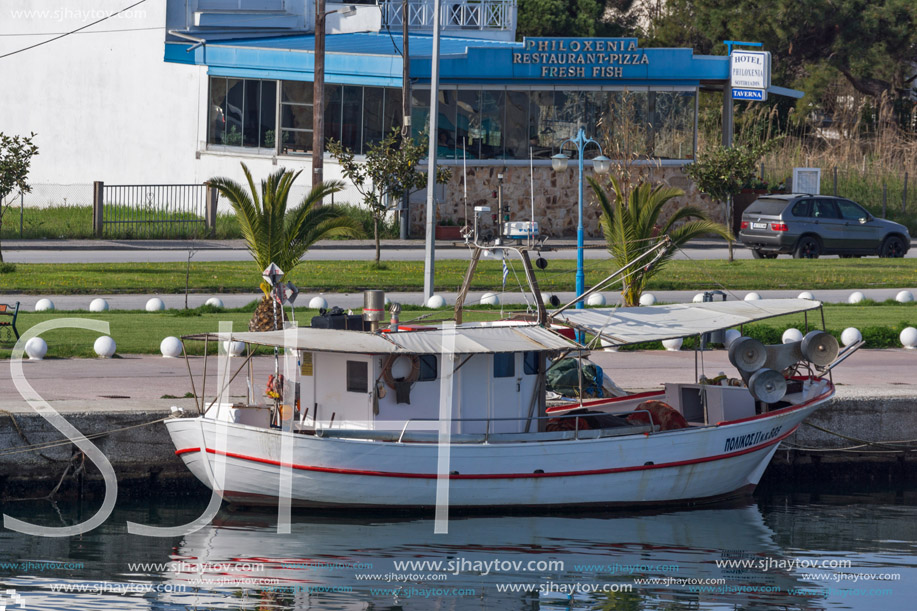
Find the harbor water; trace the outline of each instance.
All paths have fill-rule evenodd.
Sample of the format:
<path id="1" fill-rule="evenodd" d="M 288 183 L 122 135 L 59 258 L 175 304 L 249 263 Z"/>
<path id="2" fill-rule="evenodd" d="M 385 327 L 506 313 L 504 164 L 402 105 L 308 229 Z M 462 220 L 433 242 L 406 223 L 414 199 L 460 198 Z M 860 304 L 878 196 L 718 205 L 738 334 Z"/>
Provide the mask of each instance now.
<path id="1" fill-rule="evenodd" d="M 35 610 L 219 610 L 548 609 L 693 609 L 885 609 L 914 609 L 917 590 L 917 489 L 836 491 L 826 481 L 824 491 L 762 490 L 752 499 L 725 505 L 665 511 L 528 515 L 453 515 L 446 534 L 436 534 L 433 516 L 294 512 L 288 533 L 278 533 L 277 511 L 224 508 L 208 524 L 184 536 L 146 537 L 127 533 L 127 521 L 164 527 L 188 524 L 204 512 L 208 498 L 118 502 L 112 515 L 98 528 L 74 537 L 45 537 L 0 528 L 0 608 Z M 64 526 L 90 519 L 99 504 L 70 502 L 19 501 L 1 503 L 4 515 L 44 526 Z"/>

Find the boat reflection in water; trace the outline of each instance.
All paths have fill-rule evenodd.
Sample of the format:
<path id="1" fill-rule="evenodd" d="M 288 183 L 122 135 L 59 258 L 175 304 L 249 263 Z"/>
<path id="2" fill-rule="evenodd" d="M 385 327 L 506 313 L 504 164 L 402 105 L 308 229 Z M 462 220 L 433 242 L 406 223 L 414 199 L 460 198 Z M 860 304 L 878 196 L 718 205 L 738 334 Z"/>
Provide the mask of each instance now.
<path id="1" fill-rule="evenodd" d="M 662 513 L 563 516 L 461 517 L 450 520 L 448 534 L 434 534 L 433 520 L 379 518 L 346 519 L 294 516 L 290 534 L 276 534 L 276 514 L 268 512 L 222 512 L 212 525 L 184 538 L 173 557 L 165 581 L 186 590 L 173 601 L 194 608 L 349 609 L 449 609 L 644 608 L 689 609 L 719 604 L 746 609 L 778 606 L 821 610 L 823 601 L 817 586 L 801 582 L 780 566 L 783 555 L 756 505 Z M 727 566 L 723 561 L 747 561 L 752 567 Z"/>

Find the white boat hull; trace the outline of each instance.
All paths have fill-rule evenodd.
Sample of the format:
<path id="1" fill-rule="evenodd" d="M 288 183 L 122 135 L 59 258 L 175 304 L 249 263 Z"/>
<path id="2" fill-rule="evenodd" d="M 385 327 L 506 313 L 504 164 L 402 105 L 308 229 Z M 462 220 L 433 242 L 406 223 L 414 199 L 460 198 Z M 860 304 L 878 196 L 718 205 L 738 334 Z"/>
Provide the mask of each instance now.
<path id="1" fill-rule="evenodd" d="M 713 500 L 753 490 L 782 440 L 794 432 L 804 419 L 833 395 L 835 389 L 826 382 L 820 394 L 798 405 L 738 421 L 665 432 L 590 439 L 449 445 L 449 503 L 453 507 L 515 507 L 596 506 L 674 503 Z M 418 508 L 436 505 L 438 445 L 434 443 L 404 443 L 314 436 L 222 422 L 202 417 L 166 421 L 178 454 L 201 481 L 231 501 L 247 504 L 276 504 L 283 477 L 291 477 L 292 503 L 297 506 L 387 508 Z"/>

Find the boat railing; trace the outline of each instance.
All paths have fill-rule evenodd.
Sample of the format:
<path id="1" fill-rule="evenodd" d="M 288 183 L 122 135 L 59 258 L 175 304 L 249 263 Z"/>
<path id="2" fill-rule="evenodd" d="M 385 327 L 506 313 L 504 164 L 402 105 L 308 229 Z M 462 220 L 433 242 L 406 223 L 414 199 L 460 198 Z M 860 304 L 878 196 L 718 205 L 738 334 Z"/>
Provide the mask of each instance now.
<path id="1" fill-rule="evenodd" d="M 635 410 L 613 415 L 621 417 L 640 413 L 646 414 L 648 425 L 633 425 L 595 429 L 581 429 L 580 420 L 594 414 L 571 414 L 534 417 L 474 418 L 452 418 L 448 422 L 457 423 L 485 422 L 485 429 L 483 433 L 451 433 L 450 438 L 451 443 L 496 443 L 591 439 L 614 436 L 644 434 L 648 435 L 660 430 L 653 420 L 653 415 L 647 410 Z M 396 431 L 353 429 L 319 429 L 314 432 L 319 437 L 343 437 L 362 438 L 377 441 L 393 441 L 398 443 L 413 442 L 438 442 L 439 433 L 428 433 L 436 430 L 441 420 L 431 418 L 411 418 L 406 421 L 397 435 Z M 572 430 L 545 431 L 532 433 L 524 432 L 497 433 L 491 431 L 491 422 L 557 420 L 570 419 L 574 419 L 574 426 Z M 424 432 L 418 435 L 418 431 Z"/>

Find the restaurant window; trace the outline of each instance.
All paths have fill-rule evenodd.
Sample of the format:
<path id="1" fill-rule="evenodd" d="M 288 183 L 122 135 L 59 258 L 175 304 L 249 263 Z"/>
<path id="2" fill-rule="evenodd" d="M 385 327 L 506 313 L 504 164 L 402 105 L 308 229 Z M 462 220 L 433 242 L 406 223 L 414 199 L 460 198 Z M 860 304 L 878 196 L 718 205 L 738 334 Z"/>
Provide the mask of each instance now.
<path id="1" fill-rule="evenodd" d="M 481 96 L 481 116 L 479 128 L 480 132 L 481 152 L 481 159 L 506 159 L 503 143 L 504 133 L 505 92 L 501 90 L 483 90 Z"/>
<path id="2" fill-rule="evenodd" d="M 283 81 L 281 88 L 281 154 L 296 154 L 311 153 L 313 141 L 313 84 L 309 82 L 291 81 Z"/>
<path id="3" fill-rule="evenodd" d="M 268 80 L 210 77 L 208 144 L 252 148 L 273 148 L 275 136 L 276 98 L 276 81 Z"/>

